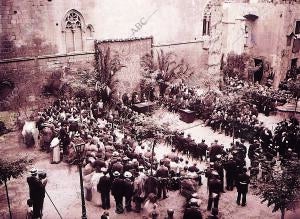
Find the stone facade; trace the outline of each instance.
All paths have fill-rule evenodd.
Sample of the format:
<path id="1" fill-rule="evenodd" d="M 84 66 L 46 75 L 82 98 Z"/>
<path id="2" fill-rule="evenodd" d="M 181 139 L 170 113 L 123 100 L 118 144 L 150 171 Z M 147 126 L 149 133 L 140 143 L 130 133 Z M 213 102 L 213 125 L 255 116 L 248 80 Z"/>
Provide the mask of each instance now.
<path id="1" fill-rule="evenodd" d="M 280 3 L 276 4 L 272 3 L 263 3 L 259 2 L 251 3 L 223 3 L 223 34 L 226 38 L 223 38 L 223 53 L 226 54 L 233 52 L 237 54 L 247 53 L 254 59 L 259 59 L 264 61 L 264 70 L 263 81 L 271 71 L 275 73 L 274 82 L 274 87 L 278 86 L 280 81 L 284 79 L 287 71 L 291 66 L 291 60 L 300 58 L 300 52 L 292 52 L 292 49 L 297 40 L 292 35 L 290 44 L 287 43 L 289 36 L 295 32 L 296 21 L 300 19 L 300 5 L 296 3 L 291 4 L 285 3 Z"/>
<path id="2" fill-rule="evenodd" d="M 13 0 L 0 0 L 0 80 L 11 79 L 22 90 L 28 87 L 30 81 L 34 81 L 34 87 L 40 88 L 48 77 L 51 72 L 70 66 L 74 72 L 78 68 L 93 70 L 94 52 L 94 40 L 108 40 L 153 37 L 152 52 L 162 49 L 175 52 L 179 58 L 183 58 L 193 67 L 196 74 L 191 81 L 198 84 L 206 80 L 210 80 L 212 85 L 217 85 L 221 78 L 220 72 L 221 60 L 230 52 L 241 53 L 246 52 L 254 58 L 260 58 L 266 60 L 269 68 L 275 72 L 275 88 L 284 77 L 291 64 L 291 59 L 299 58 L 299 52 L 292 52 L 293 45 L 296 40 L 292 38 L 291 46 L 287 46 L 287 36 L 294 32 L 296 20 L 300 18 L 298 3 L 289 4 L 285 1 L 276 1 L 276 3 L 266 3 L 262 0 L 213 0 L 209 1 L 197 0 L 184 1 L 180 0 L 73 0 L 29 0 L 25 1 Z M 30 88 L 30 95 L 39 95 L 35 89 Z M 258 16 L 251 22 L 251 16 Z M 136 74 L 141 71 L 137 67 Z M 244 17 L 250 14 L 250 19 Z"/>
<path id="3" fill-rule="evenodd" d="M 204 5 L 201 1 L 195 0 L 186 2 L 179 0 L 167 0 L 163 1 L 155 0 L 106 0 L 102 1 L 94 0 L 54 0 L 30 0 L 26 1 L 8 0 L 1 0 L 0 5 L 0 79 L 12 79 L 17 86 L 21 86 L 20 90 L 25 89 L 28 84 L 15 75 L 21 74 L 28 82 L 32 78 L 36 87 L 41 87 L 52 71 L 71 65 L 75 70 L 76 66 L 87 69 L 93 69 L 94 40 L 128 39 L 135 37 L 153 37 L 153 50 L 162 48 L 171 50 L 188 59 L 199 74 L 206 70 L 207 51 L 202 49 L 202 17 Z M 75 65 L 74 59 L 78 60 L 79 64 Z M 30 93 L 28 95 L 39 95 L 39 93 Z M 135 72 L 141 72 L 137 68 Z"/>

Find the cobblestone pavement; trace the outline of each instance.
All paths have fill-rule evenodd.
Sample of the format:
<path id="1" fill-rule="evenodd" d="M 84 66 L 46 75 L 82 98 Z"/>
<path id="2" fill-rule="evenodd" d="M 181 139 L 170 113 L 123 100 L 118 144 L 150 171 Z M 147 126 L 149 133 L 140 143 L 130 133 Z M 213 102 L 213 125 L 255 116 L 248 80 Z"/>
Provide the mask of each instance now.
<path id="1" fill-rule="evenodd" d="M 71 167 L 63 162 L 59 164 L 50 164 L 49 159 L 49 154 L 41 152 L 36 148 L 30 149 L 25 148 L 20 139 L 20 133 L 14 132 L 0 137 L 0 152 L 1 156 L 8 154 L 26 154 L 34 158 L 34 166 L 47 172 L 48 178 L 47 191 L 53 201 L 59 210 L 64 219 L 79 219 L 81 215 L 81 205 L 78 169 L 74 166 Z M 237 206 L 235 202 L 236 196 L 236 190 L 222 194 L 220 201 L 220 214 L 221 218 L 236 219 L 245 218 L 254 219 L 280 218 L 279 213 L 272 213 L 272 209 L 267 207 L 266 204 L 260 204 L 259 198 L 250 193 L 247 198 L 247 206 L 243 207 Z M 26 212 L 26 202 L 29 193 L 26 181 L 27 174 L 18 179 L 9 181 L 8 186 L 12 209 L 13 219 L 24 219 Z M 190 134 L 195 138 L 197 142 L 204 138 L 208 144 L 217 139 L 227 147 L 231 144 L 232 138 L 212 131 L 209 127 L 205 127 L 201 121 L 195 121 L 193 124 L 185 125 L 185 134 Z M 182 218 L 182 207 L 184 204 L 184 198 L 177 192 L 168 192 L 169 198 L 159 201 L 161 218 L 166 215 L 167 208 L 171 208 L 175 209 L 175 218 Z M 100 206 L 100 194 L 94 193 L 92 202 L 86 202 L 88 218 L 94 219 L 99 218 L 103 211 Z M 0 186 L 0 219 L 8 218 L 8 210 L 4 186 Z M 202 201 L 201 208 L 204 216 L 207 216 L 206 206 L 208 197 L 205 177 L 204 176 L 203 183 L 198 192 Z M 112 208 L 109 210 L 111 218 L 121 219 L 126 218 L 141 218 L 143 214 L 139 214 L 132 212 L 118 215 L 114 212 L 115 206 L 113 198 L 111 198 Z M 55 219 L 59 217 L 47 196 L 44 205 L 44 219 Z M 156 154 L 161 155 L 170 151 L 172 149 L 163 145 L 156 146 Z M 287 219 L 297 218 L 296 214 L 299 210 L 295 213 L 287 213 Z M 277 117 L 271 117 L 268 119 L 269 125 L 278 121 Z M 204 168 L 208 164 L 204 163 L 198 163 L 199 168 Z M 189 162 L 196 162 L 191 160 Z"/>

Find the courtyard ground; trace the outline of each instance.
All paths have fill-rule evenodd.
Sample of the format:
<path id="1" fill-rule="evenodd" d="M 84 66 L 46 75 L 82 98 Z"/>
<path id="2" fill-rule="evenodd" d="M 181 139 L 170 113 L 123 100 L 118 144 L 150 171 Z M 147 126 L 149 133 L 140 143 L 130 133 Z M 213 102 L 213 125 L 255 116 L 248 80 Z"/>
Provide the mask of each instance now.
<path id="1" fill-rule="evenodd" d="M 2 157 L 6 154 L 13 154 L 22 155 L 27 154 L 34 159 L 34 166 L 47 172 L 48 178 L 48 183 L 46 188 L 48 193 L 60 212 L 63 218 L 68 219 L 79 219 L 81 215 L 81 205 L 78 169 L 63 162 L 59 164 L 50 164 L 49 158 L 49 154 L 41 152 L 36 148 L 30 149 L 25 148 L 21 141 L 19 132 L 13 132 L 0 137 L 0 153 Z M 251 195 L 251 189 L 247 199 L 247 206 L 243 207 L 237 206 L 235 202 L 236 196 L 236 191 L 230 191 L 222 194 L 219 207 L 220 213 L 220 218 L 237 219 L 243 218 L 248 219 L 254 219 L 281 218 L 279 213 L 272 213 L 272 208 L 268 208 L 265 204 L 260 204 L 260 200 L 257 196 Z M 161 111 L 157 111 L 153 116 L 153 120 L 160 120 L 168 124 L 171 128 L 176 129 L 183 130 L 185 135 L 190 134 L 198 142 L 205 138 L 208 145 L 216 139 L 226 147 L 232 142 L 232 138 L 213 131 L 198 120 L 191 124 L 187 124 L 179 120 L 179 118 L 169 113 Z M 9 181 L 8 186 L 10 199 L 12 208 L 13 218 L 18 219 L 24 219 L 26 212 L 26 201 L 29 195 L 28 186 L 26 180 L 26 173 L 22 178 Z M 160 219 L 165 216 L 168 208 L 175 209 L 175 218 L 182 218 L 182 207 L 186 200 L 177 192 L 168 192 L 169 198 L 159 201 Z M 88 218 L 95 219 L 100 218 L 103 211 L 100 206 L 100 195 L 96 192 L 92 202 L 86 202 Z M 203 185 L 199 188 L 198 192 L 202 202 L 201 208 L 205 219 L 208 214 L 206 210 L 208 196 L 205 177 L 203 177 Z M 4 186 L 0 186 L 0 219 L 5 219 L 9 217 Z M 112 207 L 109 211 L 110 213 L 110 218 L 122 219 L 129 218 L 141 218 L 143 215 L 132 212 L 119 215 L 115 214 L 115 205 L 112 197 L 111 201 Z M 54 219 L 59 217 L 47 196 L 44 205 L 44 219 Z M 282 119 L 277 116 L 266 117 L 260 114 L 259 119 L 266 122 L 267 127 L 275 126 L 277 122 Z M 164 154 L 170 152 L 171 148 L 164 145 L 158 145 L 156 148 L 156 154 L 160 157 Z M 296 212 L 288 212 L 285 218 L 292 219 L 299 218 L 300 212 L 299 207 Z M 204 169 L 207 163 L 197 163 L 200 168 Z M 195 162 L 190 159 L 190 163 Z M 187 160 L 185 155 L 183 159 Z"/>

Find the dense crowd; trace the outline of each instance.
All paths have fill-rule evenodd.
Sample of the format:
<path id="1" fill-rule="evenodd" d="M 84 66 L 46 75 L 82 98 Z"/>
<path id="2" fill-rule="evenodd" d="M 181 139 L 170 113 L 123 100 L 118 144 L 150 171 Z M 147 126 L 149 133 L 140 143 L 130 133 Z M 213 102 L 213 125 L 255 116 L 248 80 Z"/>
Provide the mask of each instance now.
<path id="1" fill-rule="evenodd" d="M 264 167 L 260 161 L 263 157 L 269 161 L 271 166 L 278 152 L 283 157 L 292 156 L 293 152 L 299 153 L 299 123 L 294 119 L 280 123 L 276 129 L 274 135 L 257 120 L 258 110 L 256 106 L 236 98 L 228 97 L 229 99 L 221 98 L 215 93 L 200 94 L 196 88 L 189 88 L 185 85 L 171 85 L 159 102 L 174 112 L 181 108 L 188 108 L 197 112 L 214 131 L 218 131 L 243 140 L 234 142 L 228 150 L 224 150 L 224 146 L 216 141 L 209 146 L 203 141 L 198 143 L 190 136 L 184 137 L 184 133 L 178 132 L 173 132 L 154 126 L 150 126 L 144 122 L 145 116 L 132 110 L 130 105 L 137 103 L 129 100 L 116 102 L 112 108 L 108 108 L 100 99 L 84 98 L 59 99 L 50 107 L 39 113 L 37 120 L 41 149 L 51 153 L 51 163 L 58 163 L 62 159 L 71 164 L 75 164 L 79 161 L 74 149 L 77 144 L 85 144 L 84 177 L 85 196 L 87 200 L 94 202 L 95 192 L 100 192 L 103 210 L 110 209 L 110 194 L 114 197 L 116 204 L 116 211 L 119 215 L 126 210 L 140 212 L 147 218 L 157 218 L 161 214 L 158 203 L 160 198 L 167 199 L 167 190 L 180 190 L 181 194 L 186 197 L 187 203 L 184 214 L 184 218 L 202 218 L 197 193 L 198 187 L 202 185 L 202 175 L 207 176 L 209 195 L 207 208 L 212 214 L 212 218 L 216 218 L 218 213 L 218 203 L 226 181 L 226 189 L 231 192 L 236 185 L 238 191 L 237 204 L 246 205 L 246 196 L 251 178 L 254 182 L 260 174 L 262 178 L 266 175 Z M 171 154 L 155 155 L 153 148 L 162 138 L 164 144 L 173 146 Z M 201 170 L 197 167 L 197 163 L 209 160 L 210 164 L 206 170 Z M 247 154 L 251 162 L 250 171 L 250 176 L 246 175 L 245 161 Z M 168 218 L 173 218 L 174 210 L 170 209 L 163 214 Z M 185 160 L 183 154 L 193 159 L 194 163 Z M 245 139 L 250 142 L 249 151 L 245 145 Z"/>

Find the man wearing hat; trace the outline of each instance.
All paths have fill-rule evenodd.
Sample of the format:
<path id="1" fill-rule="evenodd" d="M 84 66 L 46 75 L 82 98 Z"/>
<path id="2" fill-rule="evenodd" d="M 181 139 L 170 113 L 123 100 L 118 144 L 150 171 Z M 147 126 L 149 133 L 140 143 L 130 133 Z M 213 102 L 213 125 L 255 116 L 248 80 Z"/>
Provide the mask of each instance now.
<path id="1" fill-rule="evenodd" d="M 242 202 L 241 206 L 245 206 L 246 204 L 246 197 L 248 190 L 248 185 L 250 182 L 250 177 L 247 173 L 246 174 L 247 170 L 246 168 L 243 168 L 243 172 L 242 173 L 238 175 L 237 182 L 237 190 L 238 194 L 237 199 L 237 204 L 240 205 L 240 200 L 242 195 Z"/>
<path id="2" fill-rule="evenodd" d="M 196 150 L 201 162 L 203 161 L 203 156 L 206 161 L 206 157 L 208 146 L 207 144 L 206 144 L 204 139 L 202 139 L 202 142 L 197 145 L 197 150 Z"/>
<path id="3" fill-rule="evenodd" d="M 167 187 L 166 189 L 167 183 L 167 179 L 169 176 L 169 171 L 167 167 L 165 166 L 163 161 L 161 161 L 160 164 L 160 166 L 157 171 L 156 176 L 159 177 L 158 190 L 158 198 L 161 198 L 163 192 L 163 197 L 164 199 L 167 198 Z"/>
<path id="4" fill-rule="evenodd" d="M 111 190 L 112 194 L 114 197 L 116 204 L 116 208 L 115 212 L 118 214 L 120 214 L 124 212 L 123 203 L 124 189 L 124 180 L 120 178 L 120 172 L 116 171 L 114 172 L 113 173 L 114 179 L 112 183 L 112 187 Z"/>
<path id="5" fill-rule="evenodd" d="M 102 208 L 105 209 L 109 209 L 110 207 L 110 195 L 111 183 L 111 179 L 108 173 L 107 174 L 107 169 L 104 167 L 103 166 L 100 170 L 103 174 L 104 175 L 100 177 L 99 182 L 97 186 L 97 191 L 102 194 L 101 195 Z"/>
<path id="6" fill-rule="evenodd" d="M 34 168 L 30 170 L 30 172 L 31 176 L 27 177 L 27 181 L 29 188 L 29 194 L 33 204 L 33 218 L 39 218 L 41 217 L 43 201 L 44 197 L 43 196 L 44 186 L 42 182 L 37 176 L 37 169 Z"/>
<path id="7" fill-rule="evenodd" d="M 125 203 L 125 207 L 128 212 L 132 210 L 131 202 L 132 200 L 134 190 L 134 186 L 132 180 L 131 180 L 133 176 L 131 172 L 127 171 L 125 172 L 124 173 L 124 187 Z"/>
<path id="8" fill-rule="evenodd" d="M 226 172 L 226 189 L 230 191 L 232 191 L 234 186 L 234 180 L 236 172 L 236 162 L 233 158 L 232 155 L 224 164 L 224 168 Z"/>
<path id="9" fill-rule="evenodd" d="M 217 171 L 212 171 L 212 173 L 211 177 L 208 182 L 209 196 L 207 210 L 211 211 L 212 205 L 214 202 L 214 208 L 218 208 L 219 199 L 220 197 L 220 193 L 221 193 L 223 189 L 222 187 L 222 183 L 220 179 L 219 180 L 219 175 Z"/>
<path id="10" fill-rule="evenodd" d="M 186 208 L 184 212 L 183 219 L 202 219 L 202 215 L 199 207 L 197 201 L 197 199 L 191 199 L 191 200 L 188 207 Z"/>
<path id="11" fill-rule="evenodd" d="M 223 149 L 219 143 L 218 145 L 218 140 L 214 140 L 216 141 L 211 145 L 209 152 L 210 162 L 214 162 L 216 160 L 216 156 L 219 154 L 222 154 L 223 153 Z"/>
<path id="12" fill-rule="evenodd" d="M 223 163 L 221 159 L 222 156 L 219 154 L 217 155 L 216 156 L 216 161 L 214 163 L 214 168 L 218 173 L 220 181 L 221 179 L 222 184 L 222 188 L 225 188 L 224 187 L 224 170 Z M 225 192 L 224 189 L 223 190 L 223 192 Z"/>

